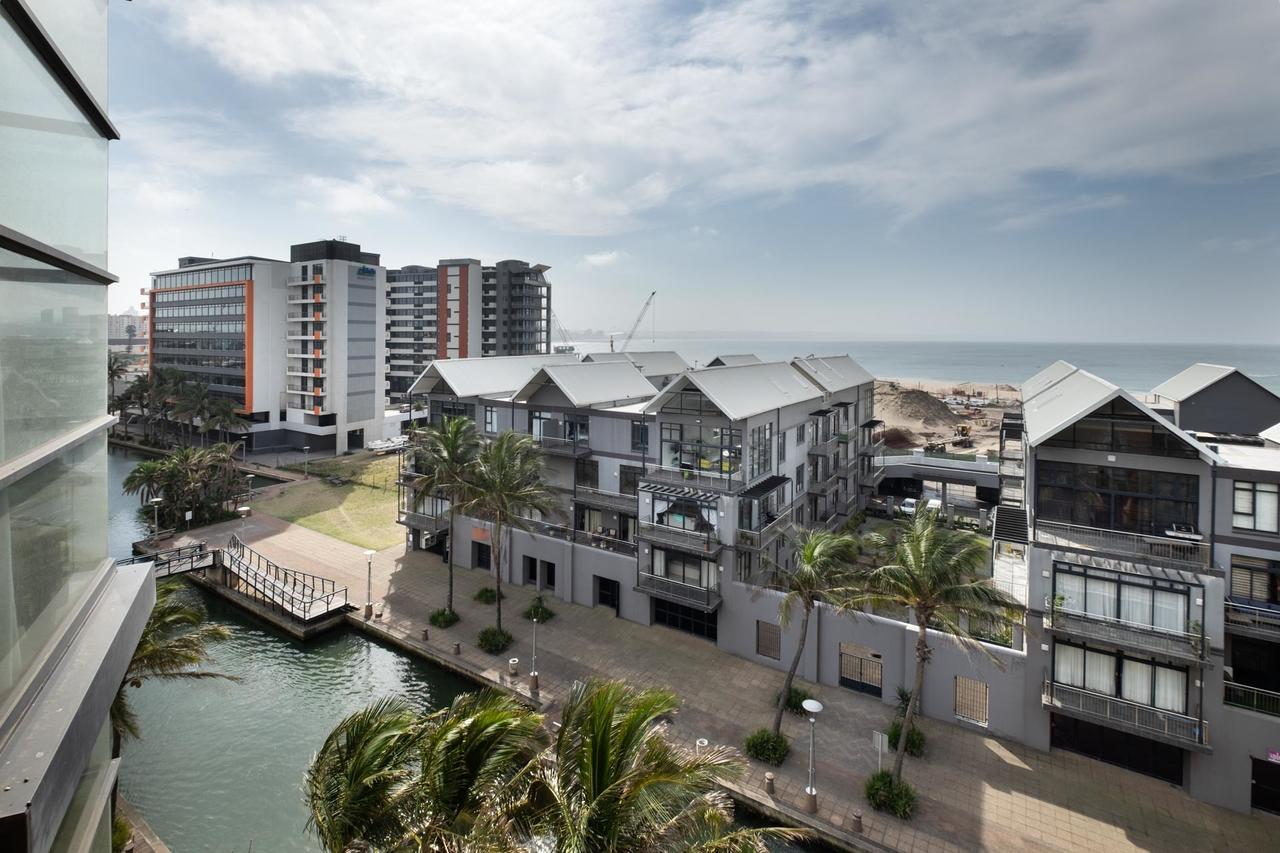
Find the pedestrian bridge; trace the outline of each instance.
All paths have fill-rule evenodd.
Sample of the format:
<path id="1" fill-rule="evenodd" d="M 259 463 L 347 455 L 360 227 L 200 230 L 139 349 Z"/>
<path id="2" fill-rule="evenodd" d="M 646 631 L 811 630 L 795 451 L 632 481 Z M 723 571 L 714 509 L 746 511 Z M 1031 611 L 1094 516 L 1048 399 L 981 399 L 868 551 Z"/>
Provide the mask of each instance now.
<path id="1" fill-rule="evenodd" d="M 917 479 L 994 488 L 999 488 L 1000 463 L 982 454 L 972 455 L 925 453 L 922 449 L 913 451 L 887 452 L 880 457 L 887 478 Z"/>

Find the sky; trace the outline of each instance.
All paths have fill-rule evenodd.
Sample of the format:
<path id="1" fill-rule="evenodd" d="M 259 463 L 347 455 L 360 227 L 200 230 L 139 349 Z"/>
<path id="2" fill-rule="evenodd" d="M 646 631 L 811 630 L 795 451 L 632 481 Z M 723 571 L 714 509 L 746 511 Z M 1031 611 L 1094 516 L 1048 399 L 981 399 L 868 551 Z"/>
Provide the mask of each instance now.
<path id="1" fill-rule="evenodd" d="M 393 267 L 451 257 L 516 258 L 549 265 L 555 314 L 569 329 L 625 330 L 655 288 L 658 331 L 783 332 L 853 340 L 1168 341 L 1280 343 L 1280 84 L 1280 1 L 894 2 L 751 0 L 744 2 L 482 2 L 478 0 L 137 0 L 111 3 L 111 114 L 123 137 L 111 149 L 110 267 L 122 280 L 111 288 L 113 311 L 138 305 L 150 271 L 174 267 L 180 255 L 288 257 L 289 244 L 344 235 Z"/>

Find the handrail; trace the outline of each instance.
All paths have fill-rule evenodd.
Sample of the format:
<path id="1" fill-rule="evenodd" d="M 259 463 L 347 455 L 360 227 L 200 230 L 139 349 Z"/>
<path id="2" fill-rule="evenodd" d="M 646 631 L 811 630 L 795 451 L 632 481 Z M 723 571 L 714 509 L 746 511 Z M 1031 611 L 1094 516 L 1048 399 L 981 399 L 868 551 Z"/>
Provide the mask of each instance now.
<path id="1" fill-rule="evenodd" d="M 781 509 L 776 518 L 758 530 L 738 529 L 738 540 L 740 544 L 758 549 L 781 533 L 791 521 L 792 503 Z"/>
<path id="2" fill-rule="evenodd" d="M 1224 685 L 1224 704 L 1247 709 L 1274 716 L 1280 716 L 1280 692 L 1276 692 L 1228 681 Z"/>
<path id="3" fill-rule="evenodd" d="M 640 569 L 638 573 L 637 586 L 642 590 L 680 600 L 698 603 L 710 608 L 719 598 L 719 591 L 714 587 L 703 587 L 685 583 Z"/>
<path id="4" fill-rule="evenodd" d="M 715 529 L 700 532 L 671 526 L 651 521 L 639 520 L 639 530 L 641 535 L 661 542 L 679 547 L 689 547 L 709 553 L 719 548 L 721 544 L 718 539 L 714 537 Z"/>
<path id="5" fill-rule="evenodd" d="M 333 611 L 340 595 L 342 607 L 347 604 L 347 587 L 338 588 L 334 580 L 282 567 L 247 546 L 234 533 L 222 554 L 230 559 L 226 569 L 240 582 L 232 588 L 242 584 L 257 593 L 256 598 L 293 618 L 308 622 L 314 615 L 321 616 Z"/>
<path id="6" fill-rule="evenodd" d="M 1040 544 L 1116 554 L 1124 557 L 1178 564 L 1202 571 L 1210 567 L 1210 553 L 1207 544 L 1151 535 L 1138 534 L 1053 521 L 1036 519 L 1034 530 L 1035 541 Z"/>
<path id="7" fill-rule="evenodd" d="M 741 475 L 741 469 L 726 473 L 706 470 L 650 464 L 646 464 L 644 476 L 646 479 L 672 483 L 684 486 L 693 486 L 721 491 L 734 491 L 746 485 L 746 481 Z"/>
<path id="8" fill-rule="evenodd" d="M 1227 600 L 1224 604 L 1224 614 L 1227 628 L 1241 626 L 1241 617 L 1250 628 L 1280 635 L 1280 610 L 1241 604 L 1233 601 Z"/>
<path id="9" fill-rule="evenodd" d="M 1159 734 L 1173 739 L 1207 746 L 1209 742 L 1208 724 L 1194 717 L 1052 681 L 1046 677 L 1042 694 L 1042 702 L 1047 705 L 1074 710 L 1087 715 L 1131 726 L 1144 732 Z"/>
<path id="10" fill-rule="evenodd" d="M 1043 621 L 1046 628 L 1070 631 L 1072 621 L 1084 623 L 1080 630 L 1095 638 L 1131 645 L 1139 645 L 1146 649 L 1180 655 L 1189 652 L 1196 660 L 1204 657 L 1205 647 L 1200 634 L 1100 615 L 1053 605 L 1050 597 L 1046 595 Z"/>

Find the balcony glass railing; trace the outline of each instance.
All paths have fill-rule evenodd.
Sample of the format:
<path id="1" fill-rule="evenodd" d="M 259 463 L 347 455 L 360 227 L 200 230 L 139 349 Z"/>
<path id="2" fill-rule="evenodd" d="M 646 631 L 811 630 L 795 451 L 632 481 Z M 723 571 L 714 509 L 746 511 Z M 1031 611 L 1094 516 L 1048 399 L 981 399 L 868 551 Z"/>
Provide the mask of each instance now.
<path id="1" fill-rule="evenodd" d="M 546 452 L 556 454 L 582 455 L 590 452 L 589 436 L 565 437 L 558 437 L 545 435 L 533 436 L 536 445 Z"/>
<path id="2" fill-rule="evenodd" d="M 757 530 L 739 528 L 737 532 L 737 540 L 739 545 L 755 549 L 760 549 L 774 540 L 786 529 L 791 520 L 790 508 L 787 508 L 776 517 L 766 523 Z"/>
<path id="3" fill-rule="evenodd" d="M 1114 555 L 1125 559 L 1143 562 L 1155 562 L 1193 571 L 1206 571 L 1211 566 L 1208 544 L 1158 536 L 1144 535 L 1090 527 L 1055 521 L 1037 520 L 1035 524 L 1035 540 L 1038 544 Z"/>
<path id="4" fill-rule="evenodd" d="M 688 584 L 642 570 L 638 572 L 637 587 L 643 591 L 680 603 L 690 604 L 709 609 L 719 603 L 718 589 Z"/>
<path id="5" fill-rule="evenodd" d="M 1072 712 L 1082 717 L 1110 724 L 1123 729 L 1167 742 L 1206 747 L 1209 743 L 1208 724 L 1193 717 L 1054 682 L 1047 679 L 1043 684 L 1042 701 L 1045 706 Z"/>
<path id="6" fill-rule="evenodd" d="M 652 481 L 669 483 L 689 487 L 702 488 L 725 492 L 735 491 L 747 484 L 741 470 L 720 470 L 696 468 L 692 465 L 684 466 L 667 466 L 648 464 L 645 468 L 645 478 Z"/>
<path id="7" fill-rule="evenodd" d="M 1266 690 L 1232 682 L 1224 682 L 1224 703 L 1231 706 L 1238 707 L 1274 716 L 1280 716 L 1280 693 Z"/>
<path id="8" fill-rule="evenodd" d="M 595 488 L 578 485 L 575 490 L 572 486 L 565 486 L 566 490 L 573 491 L 577 499 L 591 504 L 602 505 L 617 509 L 630 510 L 633 514 L 639 506 L 636 493 L 623 493 L 611 492 Z"/>
<path id="9" fill-rule="evenodd" d="M 700 531 L 670 526 L 665 524 L 642 520 L 638 523 L 641 537 L 656 542 L 706 554 L 718 552 L 722 547 L 716 530 Z"/>

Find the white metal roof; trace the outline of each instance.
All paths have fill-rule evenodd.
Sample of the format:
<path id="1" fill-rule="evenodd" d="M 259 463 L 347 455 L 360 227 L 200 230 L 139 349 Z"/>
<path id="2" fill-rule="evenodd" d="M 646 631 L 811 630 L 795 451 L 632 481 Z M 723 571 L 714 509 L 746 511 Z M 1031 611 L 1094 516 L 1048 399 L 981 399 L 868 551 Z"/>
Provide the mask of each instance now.
<path id="1" fill-rule="evenodd" d="M 1196 363 L 1167 380 L 1152 390 L 1152 394 L 1171 401 L 1180 402 L 1192 396 L 1233 373 L 1237 372 L 1234 367 L 1205 363 Z"/>
<path id="2" fill-rule="evenodd" d="M 527 402 L 537 390 L 549 383 L 557 387 L 574 406 L 587 408 L 603 404 L 615 405 L 638 400 L 647 400 L 655 394 L 654 386 L 634 365 L 625 361 L 608 361 L 548 365 L 541 368 L 512 396 L 517 403 Z"/>
<path id="3" fill-rule="evenodd" d="M 1272 446 L 1240 445 L 1224 443 L 1215 444 L 1218 454 L 1222 459 L 1225 466 L 1234 468 L 1280 472 L 1280 448 Z"/>
<path id="4" fill-rule="evenodd" d="M 1280 444 L 1280 423 L 1278 423 L 1260 432 L 1261 437 L 1268 442 Z"/>
<path id="5" fill-rule="evenodd" d="M 1210 449 L 1128 392 L 1105 380 L 1066 362 L 1057 362 L 1032 378 L 1042 389 L 1028 398 L 1025 391 L 1022 406 L 1027 443 L 1034 447 L 1116 398 L 1122 398 L 1163 427 L 1173 433 L 1199 452 L 1208 462 L 1220 459 Z M 1050 370 L 1057 381 L 1047 382 Z"/>
<path id="6" fill-rule="evenodd" d="M 874 382 L 874 377 L 848 355 L 812 356 L 794 358 L 791 363 L 809 379 L 828 393 L 834 393 L 865 384 Z"/>
<path id="7" fill-rule="evenodd" d="M 677 374 L 689 369 L 690 365 L 676 351 L 630 351 L 626 352 L 592 353 L 583 356 L 583 362 L 607 362 L 628 361 L 635 365 L 645 377 L 665 376 Z"/>
<path id="8" fill-rule="evenodd" d="M 747 364 L 751 364 L 762 363 L 762 360 L 757 356 L 753 354 L 729 354 L 715 357 L 707 363 L 706 367 L 729 366 L 739 366 Z"/>
<path id="9" fill-rule="evenodd" d="M 730 420 L 742 420 L 759 413 L 807 401 L 822 400 L 822 390 L 787 362 L 764 363 L 699 369 L 685 372 L 654 398 L 644 411 L 655 414 L 675 392 L 692 387 L 698 389 Z"/>
<path id="10" fill-rule="evenodd" d="M 1058 360 L 1023 382 L 1021 388 L 1022 399 L 1025 401 L 1046 390 L 1056 383 L 1077 370 L 1075 366 L 1063 360 Z"/>
<path id="11" fill-rule="evenodd" d="M 442 383 L 457 397 L 468 397 L 512 392 L 522 387 L 537 370 L 545 365 L 576 363 L 577 357 L 570 353 L 455 359 L 438 359 L 430 363 L 409 389 L 410 394 L 433 393 Z"/>

